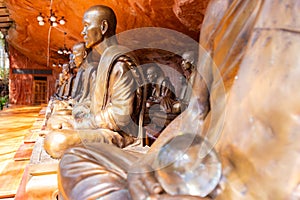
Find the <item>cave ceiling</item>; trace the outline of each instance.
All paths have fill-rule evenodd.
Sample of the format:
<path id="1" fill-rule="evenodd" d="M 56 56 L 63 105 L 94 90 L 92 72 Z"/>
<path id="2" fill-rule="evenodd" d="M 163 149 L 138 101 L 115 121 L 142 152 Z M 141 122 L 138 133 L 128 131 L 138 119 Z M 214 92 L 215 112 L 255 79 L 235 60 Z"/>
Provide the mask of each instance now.
<path id="1" fill-rule="evenodd" d="M 63 57 L 57 53 L 57 50 L 63 47 L 65 42 L 67 48 L 71 48 L 76 42 L 83 41 L 80 33 L 82 29 L 82 18 L 84 11 L 93 5 L 101 4 L 111 6 L 116 13 L 118 22 L 117 29 L 117 33 L 143 27 L 159 27 L 174 30 L 188 36 L 196 41 L 198 41 L 201 26 L 206 8 L 209 0 L 112 0 L 101 0 L 103 1 L 87 0 L 83 1 L 79 0 L 20 0 L 4 0 L 4 4 L 9 12 L 9 21 L 12 21 L 6 37 L 8 43 L 31 60 L 42 65 L 48 65 L 52 62 L 56 62 Z M 37 17 L 41 12 L 43 16 L 50 16 L 50 8 L 58 18 L 64 16 L 66 23 L 55 27 L 51 26 L 47 21 L 43 27 L 38 24 Z M 3 33 L 6 29 L 1 29 Z"/>

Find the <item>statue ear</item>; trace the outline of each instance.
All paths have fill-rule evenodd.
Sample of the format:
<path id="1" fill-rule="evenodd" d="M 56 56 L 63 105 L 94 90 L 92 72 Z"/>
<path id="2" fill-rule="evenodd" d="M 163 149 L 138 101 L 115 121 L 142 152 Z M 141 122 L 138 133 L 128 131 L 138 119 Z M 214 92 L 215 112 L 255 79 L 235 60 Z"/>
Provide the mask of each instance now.
<path id="1" fill-rule="evenodd" d="M 85 49 L 84 53 L 83 58 L 86 58 L 87 56 L 87 51 Z"/>
<path id="2" fill-rule="evenodd" d="M 103 36 L 107 31 L 108 29 L 108 24 L 107 20 L 103 20 L 101 23 L 101 30 Z"/>

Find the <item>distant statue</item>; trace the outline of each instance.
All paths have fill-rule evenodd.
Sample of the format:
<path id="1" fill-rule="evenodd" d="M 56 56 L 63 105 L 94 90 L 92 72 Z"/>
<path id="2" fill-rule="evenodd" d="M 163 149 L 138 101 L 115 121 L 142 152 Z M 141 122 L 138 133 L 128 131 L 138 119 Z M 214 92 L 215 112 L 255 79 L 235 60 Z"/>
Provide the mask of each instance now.
<path id="1" fill-rule="evenodd" d="M 81 85 L 81 94 L 74 98 L 76 102 L 73 109 L 72 113 L 75 119 L 79 119 L 86 114 L 86 111 L 89 112 L 92 96 L 94 94 L 95 88 L 95 84 L 97 74 L 98 62 L 96 62 L 92 59 L 90 58 L 92 53 L 92 52 L 89 51 L 89 58 L 87 58 L 87 50 L 86 50 L 83 57 L 82 56 L 83 60 L 79 60 L 83 52 L 75 54 L 79 57 L 76 62 L 80 62 L 81 63 L 80 67 L 81 79 L 80 83 Z"/>
<path id="2" fill-rule="evenodd" d="M 116 28 L 116 16 L 111 8 L 104 6 L 93 6 L 85 12 L 83 19 L 84 28 L 82 34 L 87 48 L 92 48 L 92 51 L 97 51 L 101 58 L 98 66 L 94 92 L 91 96 L 90 106 L 85 108 L 75 119 L 70 122 L 75 130 L 62 130 L 52 131 L 46 136 L 44 146 L 46 151 L 53 157 L 57 158 L 61 156 L 65 150 L 84 141 L 92 142 L 113 144 L 121 148 L 135 144 L 140 144 L 141 142 L 138 136 L 142 133 L 138 126 L 142 124 L 143 116 L 144 96 L 142 84 L 144 83 L 143 74 L 137 66 L 138 64 L 130 50 L 117 44 L 116 38 L 114 37 Z"/>
<path id="3" fill-rule="evenodd" d="M 74 82 L 76 75 L 75 71 L 76 67 L 71 67 L 70 63 L 65 63 L 67 64 L 63 64 L 63 69 L 64 67 L 68 68 L 68 73 L 65 75 L 67 79 L 67 83 L 65 87 L 65 90 L 63 95 L 63 99 L 66 100 L 70 99 L 71 97 L 71 93 L 73 88 Z"/>
<path id="4" fill-rule="evenodd" d="M 87 52 L 84 42 L 79 42 L 74 45 L 72 49 L 73 53 L 70 57 L 69 65 L 70 65 L 72 69 L 76 74 L 75 80 L 73 80 L 71 95 L 67 100 L 55 101 L 52 103 L 54 108 L 52 114 L 56 116 L 47 121 L 47 127 L 51 129 L 62 129 L 66 128 L 68 129 L 72 126 L 67 122 L 72 116 L 72 111 L 77 109 L 79 103 L 85 100 L 87 101 L 90 100 L 90 92 L 94 86 L 95 73 L 96 69 L 96 64 L 93 66 L 86 62 Z M 65 112 L 67 108 L 68 112 Z"/>
<path id="5" fill-rule="evenodd" d="M 78 102 L 81 97 L 82 97 L 83 89 L 83 83 L 84 79 L 83 75 L 85 70 L 83 66 L 82 68 L 82 63 L 86 57 L 87 55 L 87 54 L 84 42 L 80 42 L 75 44 L 72 49 L 73 54 L 72 58 L 75 66 L 77 68 L 77 72 L 76 77 L 74 81 L 74 85 L 71 92 L 71 99 L 75 101 L 73 102 Z"/>
<path id="6" fill-rule="evenodd" d="M 191 51 L 187 51 L 189 52 L 184 52 L 182 56 L 182 64 L 181 64 L 183 71 L 184 69 L 185 76 L 181 76 L 180 78 L 181 86 L 180 91 L 178 97 L 179 101 L 181 102 L 182 106 L 186 108 L 188 106 L 192 93 L 192 85 L 194 81 L 196 72 L 195 65 L 195 53 Z"/>
<path id="7" fill-rule="evenodd" d="M 67 97 L 69 96 L 70 88 L 70 73 L 69 64 L 64 64 L 62 70 L 62 71 L 59 75 L 58 80 L 56 86 L 56 92 L 52 98 L 51 96 L 51 100 L 49 103 L 51 108 L 51 116 L 54 112 L 55 113 L 58 111 L 62 111 L 63 114 L 67 114 L 71 112 L 70 111 L 71 107 L 67 101 Z M 50 115 L 48 116 L 49 118 L 50 116 Z"/>
<path id="8" fill-rule="evenodd" d="M 58 79 L 56 81 L 55 85 L 56 91 L 54 95 L 54 99 L 58 99 L 62 100 L 62 98 L 60 96 L 61 90 L 63 90 L 62 87 L 64 79 L 63 74 L 64 73 L 59 73 Z"/>
<path id="9" fill-rule="evenodd" d="M 170 77 L 167 77 L 159 66 L 155 64 L 152 64 L 151 66 L 146 69 L 146 75 L 148 80 L 151 85 L 148 99 L 147 100 L 147 108 L 149 108 L 154 104 L 159 104 L 161 109 L 167 113 L 172 113 L 172 111 L 173 105 L 176 99 L 175 93 L 175 89 L 169 78 Z"/>
<path id="10" fill-rule="evenodd" d="M 63 77 L 62 81 L 63 81 L 59 95 L 59 97 L 60 97 L 64 100 L 67 98 L 64 96 L 68 95 L 69 91 L 68 88 L 69 90 L 68 86 L 70 77 L 70 71 L 69 64 L 65 63 L 64 65 L 63 63 L 62 70 L 62 79 Z"/>

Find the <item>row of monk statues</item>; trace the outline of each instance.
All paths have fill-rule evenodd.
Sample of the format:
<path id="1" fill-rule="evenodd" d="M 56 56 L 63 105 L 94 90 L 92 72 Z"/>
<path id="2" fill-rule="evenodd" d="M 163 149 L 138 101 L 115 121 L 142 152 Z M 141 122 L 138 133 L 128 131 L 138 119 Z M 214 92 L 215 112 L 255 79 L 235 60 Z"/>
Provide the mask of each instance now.
<path id="1" fill-rule="evenodd" d="M 45 151 L 54 158 L 60 159 L 58 177 L 59 199 L 153 199 L 209 199 L 214 196 L 221 174 L 221 166 L 217 155 L 209 143 L 199 135 L 180 132 L 173 130 L 175 138 L 171 141 L 159 135 L 173 120 L 189 106 L 192 93 L 192 85 L 195 80 L 195 61 L 193 52 L 185 52 L 182 56 L 182 67 L 185 72 L 181 74 L 177 92 L 170 78 L 157 63 L 149 63 L 142 66 L 137 57 L 129 48 L 119 45 L 115 35 L 117 21 L 115 13 L 111 8 L 101 5 L 97 5 L 90 8 L 84 13 L 82 34 L 84 42 L 79 42 L 73 46 L 73 52 L 69 64 L 65 64 L 60 75 L 56 93 L 51 100 L 51 113 L 47 118 L 47 128 L 49 132 L 45 137 L 44 145 Z M 153 144 L 144 142 L 146 137 L 151 137 Z M 209 107 L 207 101 L 203 105 L 204 110 Z M 201 151 L 204 156 L 199 156 Z M 203 93 L 207 93 L 206 88 Z"/>

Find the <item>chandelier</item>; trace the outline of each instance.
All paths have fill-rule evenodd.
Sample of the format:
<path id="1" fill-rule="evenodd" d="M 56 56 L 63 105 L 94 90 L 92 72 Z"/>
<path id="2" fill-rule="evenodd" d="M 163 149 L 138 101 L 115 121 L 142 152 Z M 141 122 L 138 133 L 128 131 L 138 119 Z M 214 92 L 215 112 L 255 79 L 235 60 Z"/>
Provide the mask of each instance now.
<path id="1" fill-rule="evenodd" d="M 52 67 L 62 67 L 63 63 L 60 62 L 60 61 L 58 63 L 54 63 L 53 62 Z"/>
<path id="2" fill-rule="evenodd" d="M 57 52 L 58 54 L 63 55 L 68 55 L 72 53 L 71 49 L 67 48 L 65 42 L 65 37 L 67 33 L 65 31 L 64 34 L 64 44 L 63 48 L 60 48 Z"/>
<path id="3" fill-rule="evenodd" d="M 51 8 L 50 11 L 50 16 L 46 16 L 45 18 L 41 12 L 37 17 L 37 20 L 40 26 L 41 26 L 45 25 L 45 23 L 47 20 L 50 24 L 50 26 L 56 27 L 58 24 L 63 25 L 67 22 L 66 21 L 64 17 L 65 16 L 60 17 L 56 16 L 54 12 L 53 12 Z"/>

